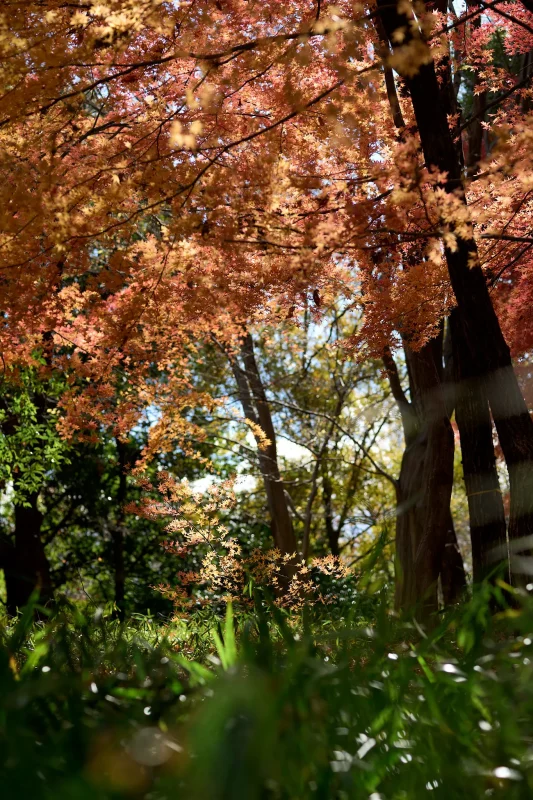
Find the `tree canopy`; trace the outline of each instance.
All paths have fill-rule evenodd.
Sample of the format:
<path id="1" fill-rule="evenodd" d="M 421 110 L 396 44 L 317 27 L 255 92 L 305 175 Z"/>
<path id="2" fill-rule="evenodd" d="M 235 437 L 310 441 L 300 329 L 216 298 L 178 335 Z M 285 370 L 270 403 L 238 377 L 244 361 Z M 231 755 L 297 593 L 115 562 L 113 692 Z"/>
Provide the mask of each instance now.
<path id="1" fill-rule="evenodd" d="M 459 434 L 468 507 L 474 580 L 481 580 L 511 551 L 510 580 L 521 585 L 533 518 L 533 425 L 527 405 L 529 397 L 532 162 L 530 138 L 533 17 L 528 2 L 449 5 L 442 3 L 336 3 L 168 2 L 50 3 L 5 3 L 1 22 L 0 189 L 0 347 L 4 372 L 5 479 L 23 506 L 42 516 L 44 487 L 72 447 L 116 447 L 121 482 L 113 536 L 119 553 L 126 523 L 127 483 L 179 452 L 199 469 L 228 473 L 241 467 L 222 451 L 237 436 L 225 453 L 251 446 L 266 500 L 273 543 L 283 556 L 307 560 L 314 548 L 340 553 L 341 528 L 357 506 L 364 474 L 388 486 L 382 503 L 396 510 L 396 598 L 402 608 L 418 603 L 436 609 L 438 582 L 449 601 L 465 588 L 465 575 L 450 507 L 454 478 L 454 430 Z M 356 386 L 365 381 L 369 407 L 377 393 L 390 408 L 361 431 L 354 426 Z M 287 435 L 309 453 L 302 484 L 281 462 L 277 440 Z M 392 441 L 391 403 L 403 432 L 405 452 L 383 464 L 375 448 Z M 299 330 L 311 331 L 317 342 L 327 336 L 307 365 Z M 278 342 L 280 363 L 266 364 L 269 340 Z M 281 378 L 285 369 L 301 375 L 292 389 Z M 40 443 L 33 462 L 23 450 L 29 440 Z"/>

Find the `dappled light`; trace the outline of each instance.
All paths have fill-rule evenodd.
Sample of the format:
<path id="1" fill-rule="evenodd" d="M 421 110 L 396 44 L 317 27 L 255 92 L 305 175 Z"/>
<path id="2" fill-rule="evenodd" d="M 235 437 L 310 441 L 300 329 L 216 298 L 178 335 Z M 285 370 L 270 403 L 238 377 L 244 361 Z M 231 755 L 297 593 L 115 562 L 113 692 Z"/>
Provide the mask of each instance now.
<path id="1" fill-rule="evenodd" d="M 0 780 L 5 800 L 172 800 L 319 800 L 524 799 L 533 797 L 533 0 L 337 0 L 103 0 L 3 0 L 0 9 Z"/>

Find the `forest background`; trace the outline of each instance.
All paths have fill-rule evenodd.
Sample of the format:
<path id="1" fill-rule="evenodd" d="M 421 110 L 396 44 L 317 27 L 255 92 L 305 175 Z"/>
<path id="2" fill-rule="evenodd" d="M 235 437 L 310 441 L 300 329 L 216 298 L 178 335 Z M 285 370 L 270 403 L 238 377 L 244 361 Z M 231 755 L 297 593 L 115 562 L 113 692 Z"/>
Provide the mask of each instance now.
<path id="1" fill-rule="evenodd" d="M 494 613 L 517 615 L 531 588 L 533 527 L 533 421 L 531 417 L 533 152 L 532 148 L 533 6 L 528 2 L 426 3 L 291 2 L 118 0 L 96 3 L 49 1 L 2 4 L 0 20 L 2 95 L 0 102 L 0 471 L 1 475 L 0 564 L 6 620 L 6 668 L 16 674 L 50 652 L 31 639 L 45 620 L 59 614 L 105 614 L 111 628 L 157 618 L 164 631 L 195 630 L 196 645 L 179 645 L 203 663 L 185 668 L 203 686 L 208 655 L 227 669 L 235 665 L 235 634 L 257 614 L 266 614 L 278 637 L 310 613 L 318 626 L 347 620 L 406 619 L 422 634 L 455 613 L 468 615 L 460 647 L 482 646 L 474 631 Z M 500 765 L 483 768 L 496 782 L 516 779 Z M 328 774 L 350 772 L 354 755 L 336 759 Z"/>

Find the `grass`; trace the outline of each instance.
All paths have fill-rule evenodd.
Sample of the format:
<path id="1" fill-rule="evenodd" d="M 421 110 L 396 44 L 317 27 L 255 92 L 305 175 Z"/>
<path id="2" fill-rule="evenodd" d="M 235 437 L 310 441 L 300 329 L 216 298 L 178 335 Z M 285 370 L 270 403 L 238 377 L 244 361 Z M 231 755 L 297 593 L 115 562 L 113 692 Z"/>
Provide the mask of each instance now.
<path id="1" fill-rule="evenodd" d="M 17 622 L 5 625 L 0 650 L 0 774 L 3 798 L 58 800 L 138 798 L 149 800 L 182 797 L 192 800 L 297 800 L 301 798 L 383 798 L 390 800 L 429 798 L 531 798 L 533 791 L 533 603 L 525 596 L 523 610 L 512 609 L 493 617 L 489 612 L 490 588 L 483 589 L 468 605 L 447 615 L 429 634 L 388 614 L 385 605 L 375 607 L 372 620 L 363 621 L 356 602 L 333 620 L 321 614 L 287 615 L 258 601 L 255 613 L 238 613 L 229 608 L 225 618 L 204 615 L 185 623 L 161 624 L 139 616 L 122 626 L 105 612 L 66 606 L 43 623 L 33 622 L 30 608 Z"/>

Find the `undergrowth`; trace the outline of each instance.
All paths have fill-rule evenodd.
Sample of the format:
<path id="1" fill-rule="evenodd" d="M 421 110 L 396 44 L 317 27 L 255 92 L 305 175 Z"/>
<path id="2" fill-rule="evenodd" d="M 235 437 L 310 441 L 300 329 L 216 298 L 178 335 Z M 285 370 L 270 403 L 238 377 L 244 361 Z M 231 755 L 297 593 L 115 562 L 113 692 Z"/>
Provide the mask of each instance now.
<path id="1" fill-rule="evenodd" d="M 4 624 L 0 649 L 0 774 L 3 798 L 42 798 L 46 800 L 109 800 L 122 798 L 216 800 L 297 800 L 301 798 L 364 798 L 393 800 L 425 798 L 531 798 L 533 790 L 533 601 L 524 595 L 521 611 L 514 605 L 494 616 L 490 611 L 494 589 L 485 586 L 466 606 L 444 615 L 429 633 L 388 613 L 385 603 L 363 597 L 332 619 L 311 612 L 285 612 L 257 597 L 255 610 L 234 616 L 231 605 L 223 617 L 205 612 L 187 620 L 161 621 L 139 616 L 121 625 L 106 610 L 66 606 L 36 623 L 31 607 L 16 621 Z"/>

